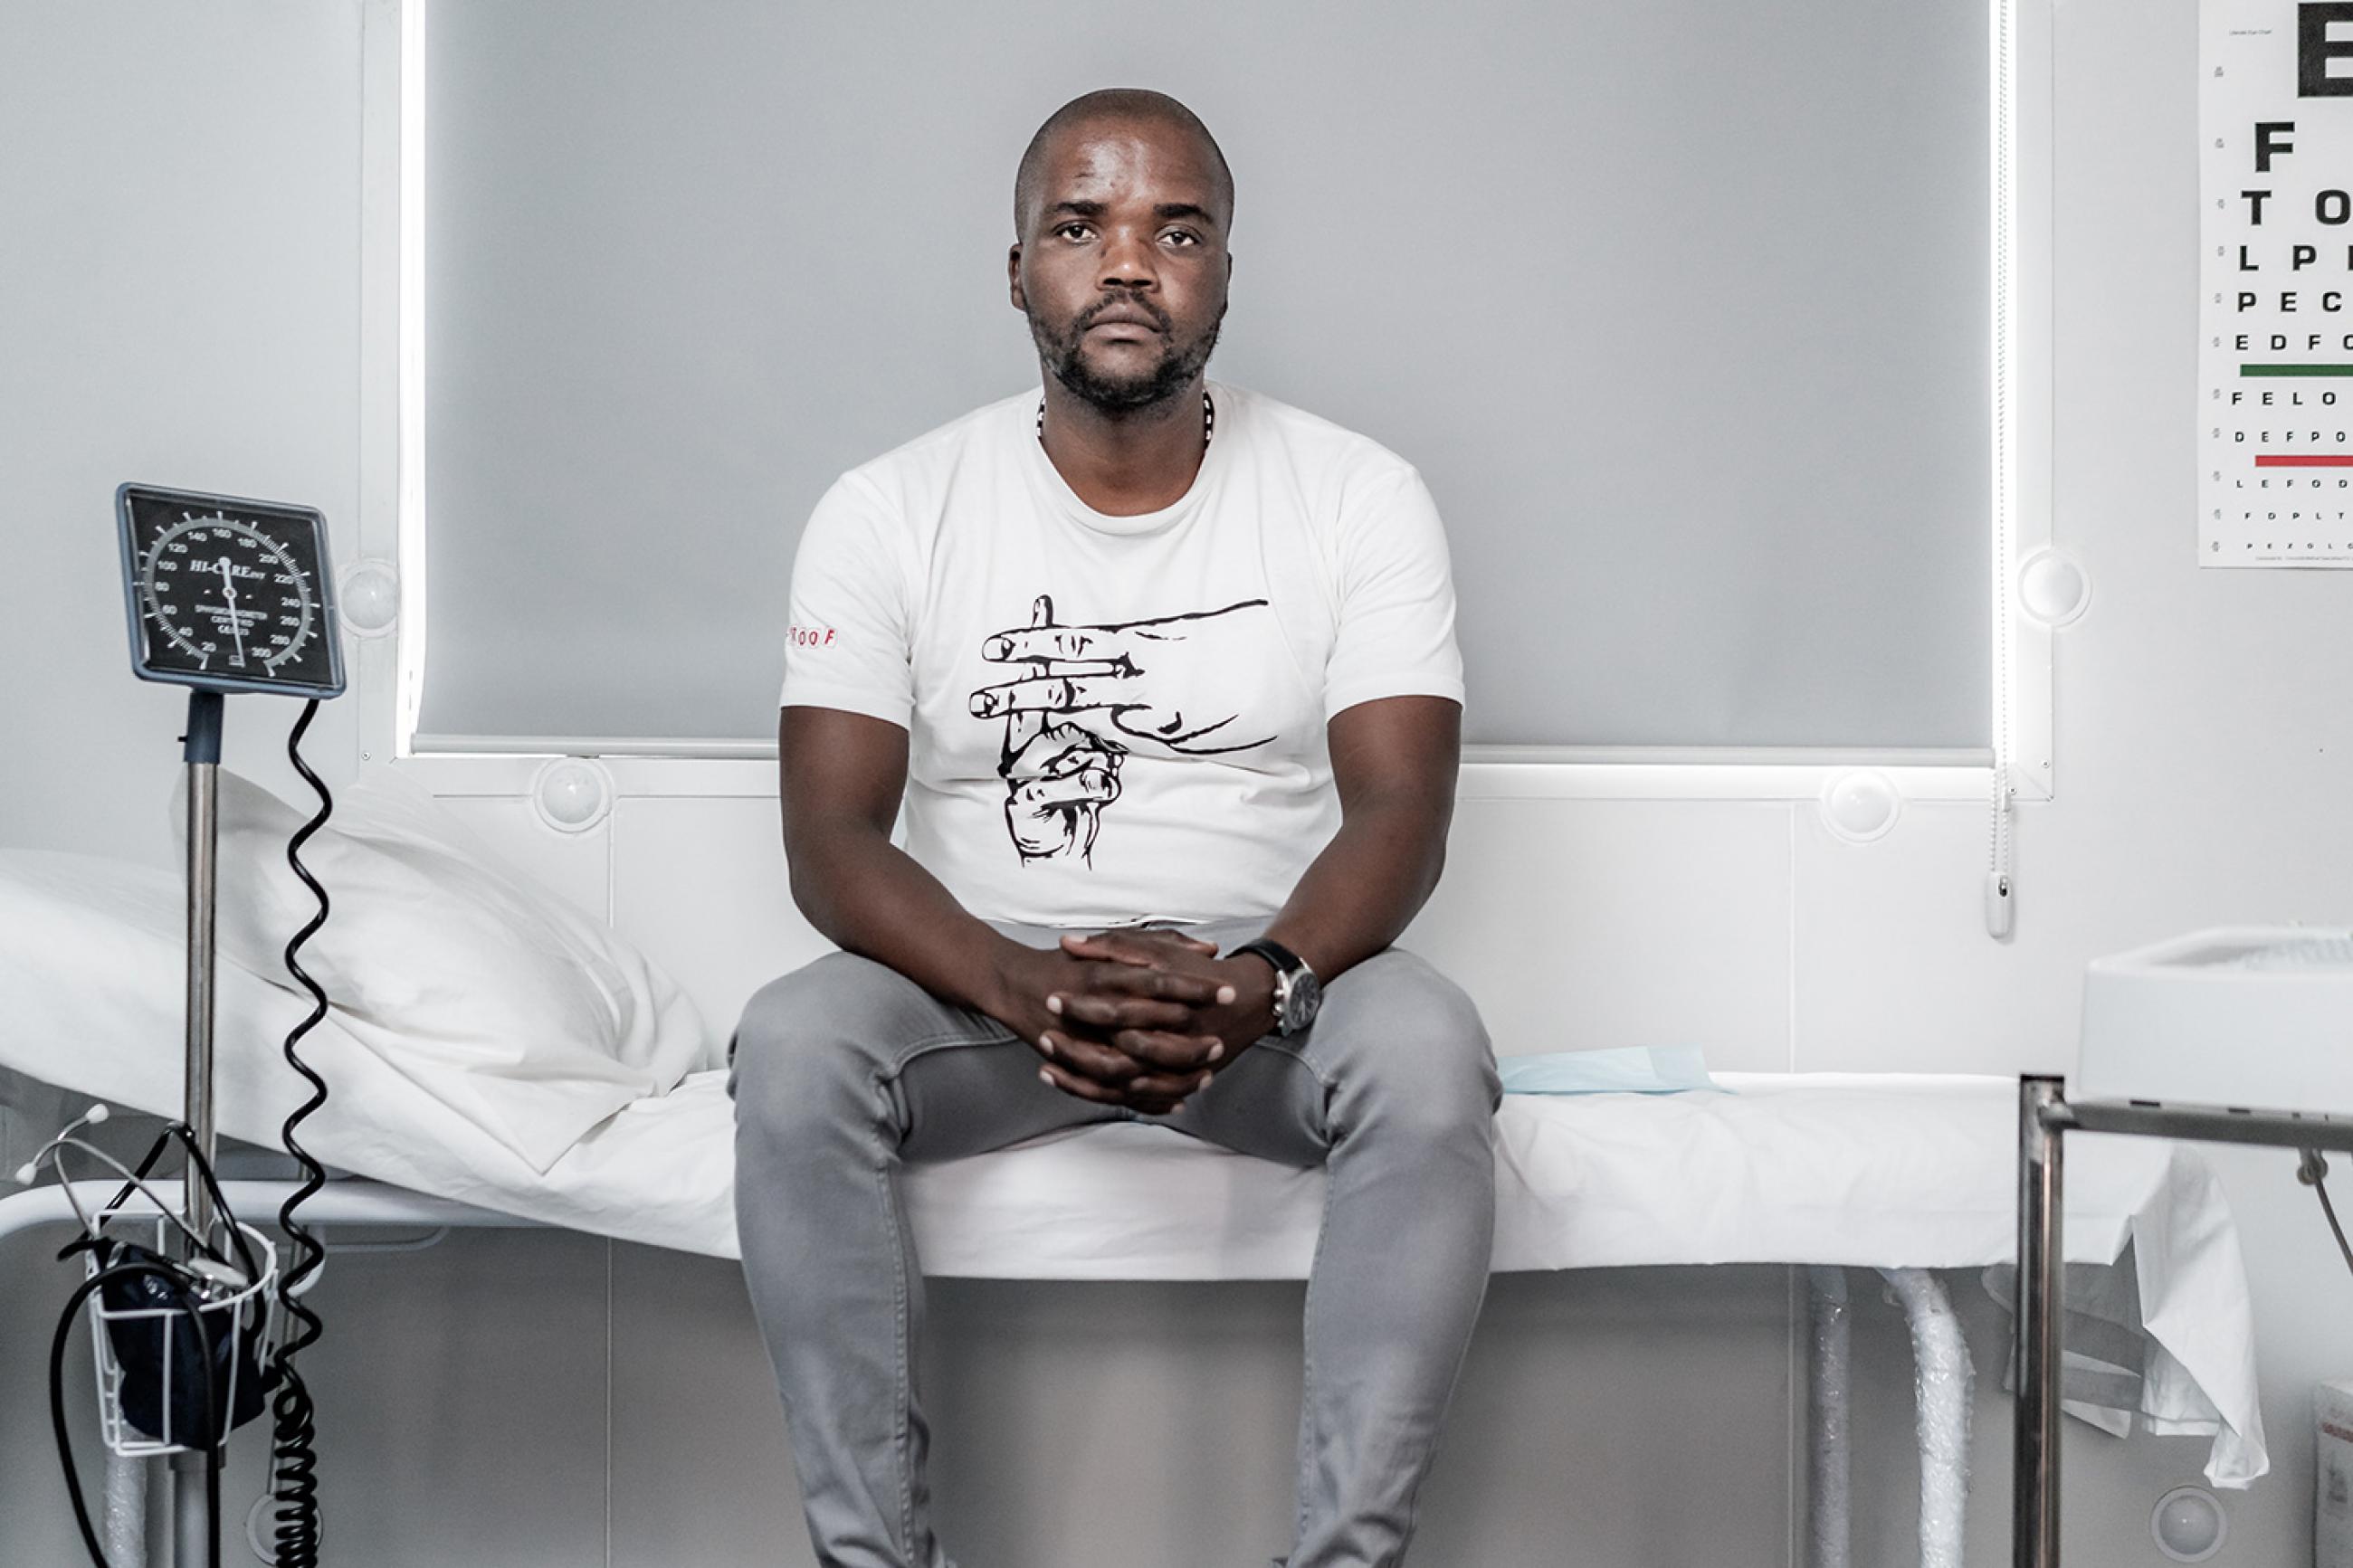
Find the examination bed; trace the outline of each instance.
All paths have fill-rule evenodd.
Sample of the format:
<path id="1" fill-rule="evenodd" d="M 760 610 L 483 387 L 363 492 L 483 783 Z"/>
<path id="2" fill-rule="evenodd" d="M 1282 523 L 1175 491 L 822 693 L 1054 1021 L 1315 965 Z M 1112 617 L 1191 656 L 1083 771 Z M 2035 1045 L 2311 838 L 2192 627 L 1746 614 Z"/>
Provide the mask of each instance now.
<path id="1" fill-rule="evenodd" d="M 1770 1263 L 1813 1265 L 1813 1562 L 1843 1563 L 1845 1281 L 1840 1266 L 1880 1270 L 1905 1308 L 1919 1361 L 1923 1563 L 1957 1568 L 1967 1461 L 1969 1361 L 1937 1269 L 1977 1269 L 2005 1304 L 2016 1224 L 2017 1089 L 2010 1079 L 1937 1075 L 1718 1075 L 1715 1089 L 1649 1094 L 1508 1095 L 1496 1121 L 1499 1213 L 1493 1267 L 1504 1271 L 1674 1264 Z M 333 1097 L 301 1133 L 315 1156 L 343 1173 L 302 1211 L 320 1224 L 550 1225 L 717 1256 L 733 1256 L 732 1110 L 723 1063 L 710 1056 L 665 1091 L 633 1097 L 542 1163 L 460 1111 L 398 1056 L 330 1019 L 303 1042 Z M 909 1173 L 910 1205 L 927 1272 L 959 1277 L 1176 1280 L 1304 1278 L 1317 1229 L 1323 1176 L 1232 1154 L 1149 1124 L 1114 1123 Z M 2236 1234 L 2214 1176 L 2189 1148 L 2154 1141 L 2084 1139 L 2071 1152 L 2065 1256 L 2111 1306 L 2070 1321 L 2071 1342 L 2092 1349 L 2069 1408 L 2115 1431 L 2211 1434 L 2209 1479 L 2242 1487 L 2266 1469 L 2246 1283 Z M 0 1066 L 119 1106 L 176 1115 L 182 1096 L 178 883 L 170 874 L 80 858 L 0 851 L 0 993 L 9 999 Z M 305 999 L 225 963 L 218 988 L 216 1092 L 220 1132 L 269 1148 L 306 1090 L 280 1057 L 280 1039 L 308 1008 Z M 0 1237 L 71 1219 L 61 1192 L 47 1186 L 0 1197 Z M 249 1220 L 267 1220 L 290 1185 L 252 1181 L 229 1185 L 230 1204 Z"/>

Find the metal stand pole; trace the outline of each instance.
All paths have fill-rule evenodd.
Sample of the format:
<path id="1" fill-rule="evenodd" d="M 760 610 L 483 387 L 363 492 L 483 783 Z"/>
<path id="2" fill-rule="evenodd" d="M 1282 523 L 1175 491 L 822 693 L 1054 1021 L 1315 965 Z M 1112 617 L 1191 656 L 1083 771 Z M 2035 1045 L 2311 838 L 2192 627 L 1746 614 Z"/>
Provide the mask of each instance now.
<path id="1" fill-rule="evenodd" d="M 1842 1268 L 1815 1267 L 1809 1269 L 1812 1353 L 1811 1357 L 1808 1499 L 1810 1551 L 1806 1568 L 1851 1568 L 1851 1341 L 1847 1281 Z"/>
<path id="2" fill-rule="evenodd" d="M 2013 1568 L 2059 1568 L 2060 1404 L 2058 1394 L 2062 1297 L 2057 1278 L 2063 1253 L 2063 1133 L 2066 1117 L 2061 1078 L 2028 1076 L 2020 1084 L 2017 1338 L 2018 1387 L 2015 1410 Z"/>
<path id="3" fill-rule="evenodd" d="M 224 704 L 221 692 L 191 690 L 184 756 L 187 770 L 187 949 L 185 1116 L 195 1144 L 208 1164 L 214 1157 L 213 1060 L 217 779 Z M 175 1568 L 202 1568 L 213 1558 L 218 1522 L 210 1516 L 206 1487 L 206 1453 L 199 1449 L 170 1456 Z M 214 1218 L 209 1193 L 192 1170 L 184 1184 L 184 1218 L 197 1236 L 210 1236 Z M 171 1248 L 179 1257 L 189 1251 L 183 1237 Z"/>
<path id="4" fill-rule="evenodd" d="M 187 766 L 187 947 L 185 1117 L 207 1163 L 215 1152 L 213 1099 L 213 1039 L 215 1017 L 216 880 L 217 837 L 217 767 L 220 751 L 224 698 L 218 691 L 191 691 L 184 756 Z M 198 1236 L 209 1236 L 212 1219 L 210 1197 L 203 1184 L 192 1179 L 185 1184 L 184 1216 Z"/>

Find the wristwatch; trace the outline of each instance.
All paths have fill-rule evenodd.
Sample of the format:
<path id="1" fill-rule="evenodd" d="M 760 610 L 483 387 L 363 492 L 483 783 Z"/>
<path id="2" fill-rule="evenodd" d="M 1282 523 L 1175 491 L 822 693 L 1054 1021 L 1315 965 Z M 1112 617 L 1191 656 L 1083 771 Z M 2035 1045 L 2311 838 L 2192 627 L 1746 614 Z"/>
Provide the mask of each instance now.
<path id="1" fill-rule="evenodd" d="M 1251 952 L 1271 964 L 1275 975 L 1273 996 L 1276 1036 L 1290 1037 L 1304 1030 L 1314 1021 L 1322 1001 L 1322 985 L 1311 967 L 1299 955 L 1275 942 L 1262 938 L 1237 945 L 1231 952 L 1231 957 Z"/>

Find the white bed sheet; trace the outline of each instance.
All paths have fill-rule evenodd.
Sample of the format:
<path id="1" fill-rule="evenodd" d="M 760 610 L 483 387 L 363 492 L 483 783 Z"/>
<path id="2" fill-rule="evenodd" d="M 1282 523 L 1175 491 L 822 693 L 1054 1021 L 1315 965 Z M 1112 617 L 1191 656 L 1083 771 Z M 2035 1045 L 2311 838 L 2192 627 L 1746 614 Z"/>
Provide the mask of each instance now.
<path id="1" fill-rule="evenodd" d="M 1986 1267 L 2013 1257 L 2016 1086 L 2010 1079 L 1955 1075 L 1723 1075 L 1727 1093 L 1507 1098 L 1498 1119 L 1498 1270 L 1749 1262 L 1931 1268 Z M 1115 1123 L 910 1173 L 910 1208 L 927 1272 L 945 1276 L 1095 1279 L 1303 1278 L 1318 1227 L 1324 1177 L 1226 1152 L 1157 1126 Z M 360 1175 L 583 1231 L 719 1256 L 734 1257 L 732 1110 L 722 1071 L 701 1071 L 600 1122 L 543 1173 L 339 1028 L 322 1025 L 303 1044 L 332 1098 L 301 1134 L 318 1159 Z M 0 1066 L 152 1114 L 176 1115 L 182 1092 L 179 938 L 171 878 L 114 862 L 8 852 L 0 878 Z M 2241 1487 L 2265 1470 L 2249 1298 L 2236 1232 L 2216 1179 L 2192 1150 L 2161 1141 L 2084 1136 L 2068 1143 L 2067 1260 L 2113 1264 L 2131 1243 L 2147 1348 L 2140 1415 L 2149 1430 L 2213 1434 L 2209 1479 Z M 215 1089 L 220 1132 L 269 1147 L 308 1089 L 281 1060 L 278 1043 L 307 1005 L 242 970 L 221 969 Z"/>

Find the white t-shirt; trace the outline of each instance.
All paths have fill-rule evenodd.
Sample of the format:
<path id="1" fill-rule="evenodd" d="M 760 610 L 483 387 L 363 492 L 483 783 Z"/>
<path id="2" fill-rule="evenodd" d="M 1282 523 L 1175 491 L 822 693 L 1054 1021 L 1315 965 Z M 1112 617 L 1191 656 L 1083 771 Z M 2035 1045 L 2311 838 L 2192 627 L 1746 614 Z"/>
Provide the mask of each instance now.
<path id="1" fill-rule="evenodd" d="M 1405 694 L 1463 698 L 1449 562 L 1438 510 L 1414 468 L 1374 442 L 1271 399 L 1214 382 L 1215 431 L 1193 485 L 1176 503 L 1145 515 L 1110 517 L 1084 505 L 1036 439 L 1037 391 L 986 406 L 841 477 L 812 512 L 794 568 L 783 703 L 865 713 L 910 731 L 904 846 L 976 916 L 1055 927 L 1263 915 L 1276 911 L 1340 822 L 1324 721 L 1353 704 Z"/>

